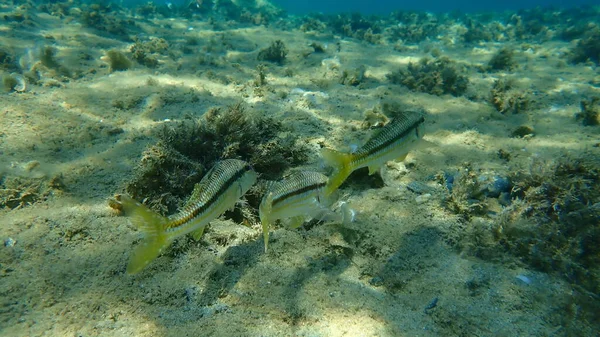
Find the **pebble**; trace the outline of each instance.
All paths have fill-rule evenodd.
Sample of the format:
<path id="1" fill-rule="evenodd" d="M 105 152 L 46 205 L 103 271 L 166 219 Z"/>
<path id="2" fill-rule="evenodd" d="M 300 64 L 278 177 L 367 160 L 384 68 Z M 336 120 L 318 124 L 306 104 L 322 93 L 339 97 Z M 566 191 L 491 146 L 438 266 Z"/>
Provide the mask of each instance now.
<path id="1" fill-rule="evenodd" d="M 520 274 L 516 276 L 517 279 L 528 285 L 530 285 L 532 283 L 531 279 L 524 275 Z"/>
<path id="2" fill-rule="evenodd" d="M 438 297 L 434 297 L 425 308 L 424 311 L 427 312 L 427 311 L 432 309 L 436 307 L 438 303 Z"/>
<path id="3" fill-rule="evenodd" d="M 415 198 L 415 200 L 418 204 L 422 204 L 425 203 L 430 200 L 432 195 L 428 193 L 427 193 L 420 195 Z"/>
<path id="4" fill-rule="evenodd" d="M 14 86 L 13 90 L 17 92 L 21 92 L 25 91 L 27 87 L 26 84 L 24 77 L 19 74 L 15 73 L 12 73 L 11 75 L 17 82 L 18 83 Z"/>
<path id="5" fill-rule="evenodd" d="M 418 181 L 414 181 L 412 182 L 411 182 L 406 186 L 408 190 L 418 194 L 424 194 L 432 191 L 434 189 L 424 183 Z"/>
<path id="6" fill-rule="evenodd" d="M 370 279 L 369 282 L 372 286 L 381 286 L 383 283 L 383 278 L 377 276 Z"/>
<path id="7" fill-rule="evenodd" d="M 5 239 L 4 244 L 5 247 L 13 247 L 16 243 L 16 241 L 12 238 L 8 237 L 10 238 Z"/>

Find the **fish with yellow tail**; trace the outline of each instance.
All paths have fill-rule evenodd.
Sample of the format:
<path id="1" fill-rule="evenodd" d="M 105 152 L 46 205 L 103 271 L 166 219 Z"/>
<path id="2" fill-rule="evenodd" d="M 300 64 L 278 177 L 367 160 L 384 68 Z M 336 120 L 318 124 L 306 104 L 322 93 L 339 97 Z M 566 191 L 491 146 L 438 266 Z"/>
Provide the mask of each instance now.
<path id="1" fill-rule="evenodd" d="M 391 160 L 404 160 L 409 152 L 414 149 L 428 144 L 422 138 L 420 131 L 420 127 L 424 122 L 424 117 L 420 114 L 401 115 L 395 118 L 381 129 L 378 133 L 374 134 L 364 145 L 355 151 L 350 153 L 345 153 L 325 148 L 321 150 L 321 154 L 326 163 L 334 169 L 334 170 L 325 189 L 325 196 L 330 195 L 338 189 L 351 173 L 360 168 L 369 167 L 369 175 L 378 171 L 382 165 Z"/>
<path id="2" fill-rule="evenodd" d="M 268 247 L 270 225 L 277 220 L 288 220 L 284 227 L 291 228 L 296 228 L 300 226 L 308 219 L 315 219 L 326 222 L 335 223 L 347 223 L 353 221 L 355 213 L 345 202 L 340 206 L 341 214 L 336 213 L 328 208 L 333 202 L 333 197 L 325 197 L 324 192 L 328 179 L 325 175 L 316 172 L 300 171 L 272 184 L 261 201 L 259 209 L 259 214 L 263 230 L 265 253 Z"/>
<path id="3" fill-rule="evenodd" d="M 210 222 L 235 205 L 239 198 L 243 196 L 257 180 L 257 174 L 245 161 L 233 159 L 228 159 L 219 162 L 210 170 L 196 186 L 193 195 L 180 212 L 168 217 L 163 216 L 155 212 L 128 196 L 124 195 L 116 195 L 110 202 L 111 207 L 121 210 L 144 235 L 142 243 L 136 247 L 131 256 L 127 269 L 127 274 L 134 274 L 139 272 L 157 257 L 172 243 L 174 239 L 189 233 L 197 240 L 201 238 L 205 228 Z"/>

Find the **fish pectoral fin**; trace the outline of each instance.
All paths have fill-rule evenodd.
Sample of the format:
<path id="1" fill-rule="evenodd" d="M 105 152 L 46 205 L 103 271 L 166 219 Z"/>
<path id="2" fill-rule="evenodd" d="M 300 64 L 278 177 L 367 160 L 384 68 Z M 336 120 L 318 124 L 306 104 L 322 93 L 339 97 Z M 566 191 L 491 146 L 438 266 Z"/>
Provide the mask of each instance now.
<path id="1" fill-rule="evenodd" d="M 396 162 L 401 162 L 405 160 L 408 154 L 405 154 L 395 159 Z"/>
<path id="2" fill-rule="evenodd" d="M 414 150 L 422 150 L 435 147 L 437 146 L 436 144 L 429 141 L 425 140 L 421 138 L 418 141 L 416 145 L 415 143 Z"/>
<path id="3" fill-rule="evenodd" d="M 289 229 L 294 229 L 300 227 L 305 221 L 305 217 L 303 216 L 295 216 L 297 217 L 292 217 L 287 223 L 285 227 Z"/>
<path id="4" fill-rule="evenodd" d="M 192 237 L 195 241 L 199 241 L 202 237 L 207 226 L 202 226 L 202 227 L 198 229 L 193 231 L 190 233 Z"/>

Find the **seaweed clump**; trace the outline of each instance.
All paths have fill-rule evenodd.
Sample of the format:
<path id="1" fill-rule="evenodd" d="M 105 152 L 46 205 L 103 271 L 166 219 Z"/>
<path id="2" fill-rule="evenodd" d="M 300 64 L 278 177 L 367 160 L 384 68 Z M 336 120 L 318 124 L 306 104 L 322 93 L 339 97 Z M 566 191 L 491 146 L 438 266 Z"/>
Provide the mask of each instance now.
<path id="1" fill-rule="evenodd" d="M 516 114 L 526 111 L 529 107 L 531 102 L 528 94 L 522 90 L 515 88 L 514 81 L 500 79 L 495 81 L 491 90 L 491 96 L 490 101 L 497 111 L 503 114 L 510 113 Z"/>
<path id="2" fill-rule="evenodd" d="M 475 20 L 468 18 L 465 25 L 467 29 L 463 35 L 464 41 L 468 43 L 474 43 L 492 41 L 494 36 L 491 31 L 490 28 Z"/>
<path id="3" fill-rule="evenodd" d="M 439 177 L 442 183 L 449 188 L 450 193 L 448 197 L 445 201 L 445 207 L 451 212 L 460 216 L 466 220 L 470 219 L 473 215 L 484 215 L 488 208 L 484 192 L 484 188 L 478 174 L 472 169 L 470 163 L 464 164 L 464 170 L 455 176 L 450 176 L 446 175 Z"/>
<path id="4" fill-rule="evenodd" d="M 149 68 L 156 68 L 159 63 L 158 58 L 153 54 L 161 54 L 166 53 L 169 49 L 169 43 L 165 39 L 161 38 L 152 38 L 148 41 L 144 42 L 136 39 L 134 44 L 130 47 L 130 51 L 134 60 L 140 64 L 145 66 Z"/>
<path id="5" fill-rule="evenodd" d="M 438 35 L 440 31 L 440 24 L 437 17 L 425 12 L 398 11 L 391 14 L 391 17 L 396 20 L 395 24 L 389 26 L 385 31 L 389 40 L 396 42 L 399 40 L 405 43 L 418 43 Z"/>
<path id="6" fill-rule="evenodd" d="M 109 69 L 111 72 L 116 71 L 123 71 L 129 69 L 132 65 L 132 63 L 127 56 L 120 52 L 116 50 L 109 50 L 106 54 L 106 59 L 109 64 Z"/>
<path id="7" fill-rule="evenodd" d="M 381 34 L 382 30 L 378 21 L 374 18 L 363 17 L 360 13 L 353 13 L 351 14 L 345 14 L 329 17 L 327 24 L 332 31 L 343 36 L 350 37 L 369 42 L 375 44 L 380 42 L 382 38 Z"/>
<path id="8" fill-rule="evenodd" d="M 281 65 L 285 61 L 288 51 L 284 43 L 280 40 L 275 40 L 270 46 L 259 51 L 257 58 L 260 61 L 267 61 L 280 64 Z"/>
<path id="9" fill-rule="evenodd" d="M 600 28 L 594 27 L 586 36 L 586 37 L 579 40 L 575 47 L 571 51 L 568 57 L 570 62 L 575 64 L 582 63 L 590 61 L 595 63 L 596 65 L 600 65 Z"/>
<path id="10" fill-rule="evenodd" d="M 600 155 L 596 153 L 586 153 L 579 157 L 565 156 L 555 162 L 536 159 L 527 168 L 512 169 L 507 179 L 495 179 L 493 186 L 500 184 L 498 199 L 491 198 L 496 195 L 482 189 L 485 185 L 480 177 L 469 169 L 452 179 L 444 179 L 444 183 L 452 189 L 446 205 L 449 211 L 462 216 L 466 226 L 455 239 L 458 245 L 479 257 L 489 259 L 505 259 L 507 253 L 518 258 L 522 262 L 537 270 L 562 275 L 580 290 L 594 294 L 600 294 L 600 197 Z M 506 207 L 501 209 L 493 206 L 496 200 Z"/>
<path id="11" fill-rule="evenodd" d="M 581 121 L 584 126 L 591 126 L 600 124 L 600 97 L 594 97 L 589 100 L 581 100 L 581 112 L 576 115 L 576 119 Z"/>
<path id="12" fill-rule="evenodd" d="M 507 47 L 500 49 L 497 53 L 493 55 L 489 62 L 487 67 L 489 71 L 500 71 L 504 70 L 506 71 L 510 71 L 514 69 L 518 66 L 517 62 L 514 59 L 514 51 Z"/>
<path id="13" fill-rule="evenodd" d="M 353 86 L 357 86 L 365 81 L 366 75 L 365 77 L 366 70 L 366 66 L 362 65 L 357 68 L 352 70 L 343 70 L 340 80 L 340 84 L 348 85 Z"/>
<path id="14" fill-rule="evenodd" d="M 2 49 L 0 47 L 0 69 L 1 69 L 9 71 L 15 71 L 19 68 L 18 67 L 15 56 L 10 52 L 8 50 Z"/>
<path id="15" fill-rule="evenodd" d="M 417 63 L 410 63 L 406 69 L 400 69 L 387 75 L 388 80 L 393 83 L 403 85 L 414 91 L 424 92 L 435 95 L 450 94 L 454 96 L 461 96 L 466 92 L 469 81 L 468 77 L 460 74 L 465 72 L 465 69 L 446 57 L 441 57 L 434 60 L 427 58 L 423 58 Z"/>
<path id="16" fill-rule="evenodd" d="M 92 3 L 88 6 L 83 6 L 80 16 L 80 20 L 85 26 L 117 36 L 126 37 L 128 38 L 128 30 L 137 26 L 133 19 L 123 20 L 112 14 L 113 11 L 116 4 L 107 2 Z"/>
<path id="17" fill-rule="evenodd" d="M 57 52 L 56 48 L 50 46 L 46 46 L 41 48 L 39 52 L 40 63 L 45 67 L 49 69 L 53 70 L 58 74 L 63 76 L 70 77 L 72 73 L 64 65 L 60 64 L 56 58 L 56 52 Z"/>
<path id="18" fill-rule="evenodd" d="M 512 179 L 514 186 L 511 192 L 511 196 L 515 202 L 503 212 L 496 225 L 496 241 L 509 252 L 517 256 L 530 265 L 543 272 L 557 272 L 565 276 L 572 282 L 596 294 L 600 293 L 600 220 L 600 163 L 598 154 L 588 153 L 578 158 L 564 158 L 555 162 L 534 162 L 528 170 L 515 170 Z"/>
<path id="19" fill-rule="evenodd" d="M 173 213 L 192 193 L 194 186 L 211 167 L 219 160 L 230 158 L 242 159 L 250 163 L 263 179 L 274 180 L 279 178 L 288 168 L 302 164 L 307 160 L 307 149 L 296 143 L 296 139 L 289 135 L 281 137 L 288 129 L 280 122 L 271 118 L 257 117 L 247 112 L 242 105 L 238 104 L 225 110 L 213 109 L 197 120 L 187 120 L 167 125 L 158 134 L 158 142 L 145 151 L 132 181 L 126 188 L 130 195 L 139 200 L 145 199 L 155 209 L 164 213 Z M 260 198 L 256 194 L 250 203 L 257 208 Z"/>

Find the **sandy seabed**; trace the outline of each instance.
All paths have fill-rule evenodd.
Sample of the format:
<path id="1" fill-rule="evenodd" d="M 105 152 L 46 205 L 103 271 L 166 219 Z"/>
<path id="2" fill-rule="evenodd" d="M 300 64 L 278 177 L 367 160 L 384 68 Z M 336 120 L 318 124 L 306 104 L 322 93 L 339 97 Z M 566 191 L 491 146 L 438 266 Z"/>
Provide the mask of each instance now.
<path id="1" fill-rule="evenodd" d="M 456 247 L 466 225 L 463 218 L 443 206 L 449 190 L 431 178 L 444 172 L 459 172 L 467 163 L 480 172 L 506 177 L 517 168 L 528 168 L 533 161 L 552 161 L 565 156 L 598 155 L 598 127 L 585 127 L 575 119 L 582 99 L 598 93 L 597 70 L 586 64 L 564 65 L 564 54 L 571 44 L 553 39 L 524 47 L 519 42 L 491 42 L 468 45 L 445 39 L 407 46 L 400 51 L 389 43 L 373 44 L 328 33 L 286 28 L 284 24 L 253 25 L 222 22 L 220 30 L 201 18 L 128 17 L 135 21 L 138 36 L 161 38 L 171 45 L 171 53 L 158 54 L 154 69 L 135 62 L 125 71 L 111 71 L 105 55 L 111 49 L 129 55 L 132 42 L 97 32 L 78 21 L 31 10 L 31 27 L 0 20 L 0 45 L 12 51 L 21 66 L 33 67 L 44 46 L 55 48 L 56 69 L 38 67 L 39 82 L 0 95 L 0 174 L 4 198 L 0 216 L 0 335 L 5 336 L 541 336 L 596 335 L 600 327 L 576 300 L 579 290 L 562 275 L 537 271 L 513 256 L 485 260 Z M 269 253 L 264 253 L 261 228 L 242 226 L 225 217 L 213 222 L 203 239 L 182 252 L 165 253 L 137 276 L 124 274 L 129 255 L 140 234 L 106 202 L 114 193 L 122 193 L 145 149 L 156 142 L 155 131 L 173 121 L 200 116 L 210 108 L 231 106 L 241 102 L 252 113 L 281 119 L 311 151 L 306 167 L 321 169 L 319 147 L 343 150 L 364 142 L 371 131 L 365 125 L 365 114 L 387 103 L 426 114 L 424 138 L 436 146 L 411 153 L 404 162 L 388 162 L 379 178 L 359 177 L 342 188 L 342 196 L 358 214 L 354 222 L 346 225 L 314 225 L 296 230 L 272 229 Z M 468 64 L 469 87 L 466 96 L 432 95 L 389 83 L 386 75 L 429 54 L 436 47 L 457 63 Z M 500 114 L 486 99 L 467 99 L 487 96 L 494 80 L 509 75 L 536 100 L 526 113 Z M 258 51 L 276 40 L 283 40 L 289 52 L 283 64 L 267 63 L 265 83 L 257 85 Z M 519 50 L 515 57 L 520 66 L 511 72 L 480 72 L 474 66 L 485 66 L 493 54 L 505 46 Z M 364 69 L 364 77 L 357 86 L 339 83 L 343 72 Z M 512 137 L 513 130 L 525 124 L 535 130 L 535 136 Z M 428 186 L 425 197 L 406 188 L 413 181 Z M 313 53 L 312 42 L 323 44 L 324 53 Z M 501 150 L 510 154 L 510 164 L 496 154 Z M 14 7 L 1 5 L 2 14 L 13 13 Z M 180 51 L 192 37 L 198 43 Z"/>

